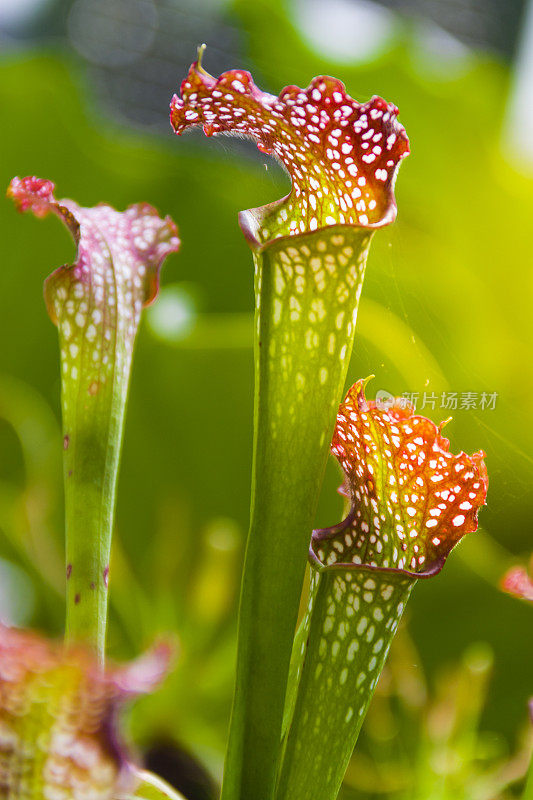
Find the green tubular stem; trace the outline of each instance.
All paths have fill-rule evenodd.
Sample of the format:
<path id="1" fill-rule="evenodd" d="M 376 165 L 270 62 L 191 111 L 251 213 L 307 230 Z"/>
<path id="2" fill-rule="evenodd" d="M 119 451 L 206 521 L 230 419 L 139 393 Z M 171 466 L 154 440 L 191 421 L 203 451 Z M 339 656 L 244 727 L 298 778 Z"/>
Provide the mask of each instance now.
<path id="1" fill-rule="evenodd" d="M 104 661 L 109 564 L 118 472 L 133 348 L 142 310 L 157 295 L 159 270 L 164 257 L 180 248 L 177 229 L 170 217 L 161 219 L 155 209 L 146 203 L 133 204 L 122 213 L 103 203 L 86 209 L 69 199 L 56 201 L 52 181 L 29 177 L 12 179 L 7 192 L 20 211 L 31 211 L 41 218 L 53 213 L 67 226 L 78 248 L 75 264 L 59 267 L 45 280 L 44 293 L 49 315 L 58 328 L 61 358 L 61 401 L 62 405 L 65 497 L 67 605 L 66 640 L 84 642 L 95 650 L 100 661 Z"/>
<path id="2" fill-rule="evenodd" d="M 308 631 L 306 643 L 299 640 L 292 659 L 291 680 L 299 682 L 294 705 L 294 685 L 287 697 L 285 723 L 293 716 L 284 747 L 284 755 L 276 800 L 334 800 L 338 794 L 348 762 L 401 615 L 415 581 L 439 574 L 451 550 L 466 533 L 477 530 L 477 515 L 486 498 L 488 479 L 482 453 L 453 455 L 437 424 L 414 413 L 414 408 L 393 404 L 386 411 L 365 397 L 365 380 L 353 384 L 340 408 L 331 448 L 345 474 L 344 490 L 350 507 L 341 523 L 312 533 L 309 556 L 314 575 L 308 613 L 301 630 Z"/>
<path id="3" fill-rule="evenodd" d="M 66 640 L 85 643 L 95 650 L 100 661 L 104 660 L 107 615 L 109 563 L 114 520 L 117 482 L 133 351 L 143 303 L 154 296 L 157 283 L 157 266 L 165 252 L 177 247 L 177 239 L 171 239 L 174 229 L 168 220 L 160 220 L 148 205 L 131 206 L 123 215 L 101 206 L 101 214 L 111 215 L 111 224 L 102 231 L 92 224 L 90 214 L 100 209 L 77 210 L 85 224 L 87 240 L 92 234 L 99 245 L 99 251 L 94 246 L 93 263 L 84 273 L 79 265 L 57 269 L 45 282 L 45 295 L 50 314 L 58 328 L 61 360 L 66 539 Z M 124 247 L 120 250 L 111 238 L 134 223 L 141 232 L 143 222 L 156 228 L 152 241 L 156 239 L 156 254 L 149 259 L 146 249 L 143 254 L 144 263 Z M 80 257 L 82 267 L 86 262 Z"/>
<path id="4" fill-rule="evenodd" d="M 256 365 L 255 420 L 251 524 L 247 547 L 241 599 L 236 686 L 222 796 L 223 800 L 271 800 L 275 793 L 287 680 L 309 542 L 334 425 L 352 349 L 357 308 L 363 280 L 367 252 L 372 232 L 361 228 L 334 226 L 310 234 L 281 238 L 256 253 Z"/>
<path id="5" fill-rule="evenodd" d="M 383 571 L 362 568 L 348 571 L 328 570 L 313 574 L 309 606 L 302 626 L 309 631 L 305 647 L 299 646 L 300 676 L 297 697 L 286 745 L 276 800 L 334 800 L 337 796 L 350 758 L 404 607 L 415 580 Z"/>
<path id="6" fill-rule="evenodd" d="M 99 293 L 91 282 L 79 279 L 76 268 L 64 267 L 53 273 L 45 282 L 45 294 L 50 312 L 58 328 L 60 349 L 66 537 L 66 640 L 83 642 L 93 648 L 102 662 L 104 657 L 108 596 L 109 563 L 116 497 L 116 489 L 133 350 L 141 310 L 131 308 L 131 275 L 124 275 L 116 265 L 110 251 L 106 250 L 108 268 Z"/>
<path id="7" fill-rule="evenodd" d="M 72 375 L 62 381 L 62 409 L 63 413 L 67 583 L 66 604 L 66 641 L 82 641 L 91 645 L 102 661 L 104 656 L 108 598 L 108 576 L 118 473 L 131 359 L 124 353 L 125 363 L 113 371 L 108 385 L 101 385 L 97 394 L 91 394 L 86 370 L 81 367 L 77 384 L 73 382 Z"/>

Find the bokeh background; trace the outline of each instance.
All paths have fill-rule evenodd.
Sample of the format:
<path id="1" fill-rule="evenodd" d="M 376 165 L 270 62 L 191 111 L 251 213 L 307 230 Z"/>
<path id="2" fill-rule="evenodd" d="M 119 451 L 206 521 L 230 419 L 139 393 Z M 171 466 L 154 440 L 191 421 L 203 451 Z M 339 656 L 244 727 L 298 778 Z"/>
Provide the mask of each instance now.
<path id="1" fill-rule="evenodd" d="M 136 348 L 120 481 L 112 571 L 109 651 L 113 658 L 131 658 L 167 630 L 179 640 L 179 658 L 163 688 L 131 710 L 128 723 L 136 749 L 193 800 L 212 799 L 220 775 L 232 692 L 238 590 L 249 505 L 253 384 L 252 333 L 253 284 L 250 253 L 237 224 L 237 211 L 276 199 L 287 191 L 289 181 L 279 166 L 248 142 L 192 134 L 177 140 L 168 125 L 168 103 L 203 41 L 208 44 L 203 64 L 214 74 L 233 67 L 249 69 L 260 87 L 276 94 L 288 83 L 305 86 L 318 73 L 334 74 L 359 101 L 378 93 L 397 104 L 413 148 L 396 184 L 399 214 L 396 224 L 374 237 L 348 380 L 374 373 L 371 390 L 418 394 L 418 408 L 436 420 L 454 416 L 446 430 L 454 449 L 486 451 L 491 485 L 479 532 L 461 543 L 439 578 L 418 584 L 347 775 L 343 799 L 377 798 L 494 800 L 518 795 L 527 759 L 527 699 L 533 691 L 533 608 L 502 594 L 497 585 L 503 571 L 533 551 L 533 374 L 530 358 L 533 328 L 532 216 L 533 204 L 533 6 L 519 0 L 35 0 L 0 0 L 0 186 L 15 174 L 54 179 L 59 194 L 89 205 L 105 200 L 119 208 L 144 199 L 177 220 L 183 247 L 165 263 L 160 300 L 146 313 Z M 0 284 L 0 618 L 60 636 L 63 623 L 63 521 L 57 340 L 42 299 L 42 281 L 54 267 L 73 259 L 73 246 L 58 223 L 21 218 L 8 201 L 0 202 L 0 239 L 3 251 Z M 332 524 L 341 518 L 337 468 L 331 463 L 316 524 Z M 442 393 L 457 393 L 458 409 L 441 408 Z M 482 394 L 493 395 L 493 407 L 483 408 Z"/>

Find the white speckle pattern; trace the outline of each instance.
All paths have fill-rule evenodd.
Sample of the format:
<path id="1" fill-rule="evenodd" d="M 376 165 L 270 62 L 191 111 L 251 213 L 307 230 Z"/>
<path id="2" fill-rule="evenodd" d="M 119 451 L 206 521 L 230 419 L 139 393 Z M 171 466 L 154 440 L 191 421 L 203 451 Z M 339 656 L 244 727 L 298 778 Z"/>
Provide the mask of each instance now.
<path id="1" fill-rule="evenodd" d="M 157 293 L 159 269 L 164 258 L 179 247 L 176 227 L 170 218 L 161 219 L 154 208 L 146 204 L 137 204 L 120 213 L 105 204 L 83 209 L 71 200 L 55 201 L 51 182 L 29 177 L 12 181 L 9 192 L 21 210 L 31 210 L 39 218 L 53 212 L 68 227 L 78 247 L 77 260 L 73 265 L 59 267 L 45 282 L 45 294 L 48 310 L 59 331 L 61 362 L 66 519 L 69 532 L 67 539 L 67 559 L 69 563 L 73 538 L 72 529 L 80 517 L 78 508 L 89 506 L 81 535 L 98 542 L 97 557 L 87 560 L 86 569 L 74 569 L 67 585 L 70 606 L 98 602 L 104 607 L 107 600 L 107 574 L 116 482 L 133 348 L 143 306 L 152 301 Z"/>
<path id="2" fill-rule="evenodd" d="M 364 104 L 359 104 L 347 95 L 344 85 L 336 79 L 325 76 L 315 77 L 306 89 L 288 85 L 278 97 L 263 92 L 255 85 L 249 73 L 241 70 L 226 72 L 216 79 L 203 70 L 197 61 L 191 68 L 181 87 L 181 98 L 176 95 L 171 100 L 171 122 L 176 133 L 180 134 L 193 125 L 202 125 L 206 135 L 233 133 L 252 137 L 261 151 L 275 156 L 287 170 L 292 179 L 292 190 L 288 198 L 261 209 L 261 223 L 255 234 L 262 243 L 281 236 L 294 236 L 326 226 L 340 224 L 364 226 L 381 224 L 392 221 L 395 211 L 393 189 L 398 163 L 409 151 L 407 135 L 396 119 L 398 109 L 377 96 Z"/>
<path id="3" fill-rule="evenodd" d="M 435 424 L 398 404 L 384 412 L 365 399 L 363 380 L 353 386 L 339 410 L 332 448 L 346 475 L 342 492 L 350 497 L 352 508 L 346 520 L 333 528 L 314 531 L 310 554 L 313 567 L 309 603 L 304 623 L 307 646 L 297 672 L 300 682 L 287 744 L 287 754 L 281 780 L 282 794 L 294 800 L 320 800 L 324 797 L 336 796 L 404 607 L 418 574 L 430 574 L 440 568 L 447 554 L 461 536 L 477 527 L 477 511 L 484 502 L 488 483 L 482 454 L 453 456 L 449 451 L 449 443 Z"/>
<path id="4" fill-rule="evenodd" d="M 482 452 L 469 456 L 462 452 L 457 455 L 450 453 L 448 440 L 441 435 L 441 427 L 398 403 L 387 410 L 379 410 L 373 402 L 366 401 L 363 381 L 358 381 L 350 390 L 340 408 L 332 444 L 332 452 L 337 458 L 346 476 L 346 483 L 352 503 L 352 510 L 343 527 L 342 549 L 323 543 L 318 551 L 318 558 L 326 564 L 349 562 L 418 572 L 424 572 L 443 560 L 462 535 L 476 530 L 478 509 L 485 503 L 488 482 Z"/>
<path id="5" fill-rule="evenodd" d="M 64 376 L 63 399 L 66 411 L 72 398 L 82 396 L 81 407 L 85 407 L 88 394 L 93 397 L 101 394 L 100 389 L 105 384 L 110 392 L 114 384 L 123 391 L 128 378 L 134 341 L 142 307 L 153 300 L 157 292 L 159 268 L 165 257 L 180 247 L 176 227 L 170 218 L 161 219 L 154 208 L 144 203 L 131 206 L 124 212 L 118 212 L 104 203 L 92 208 L 82 208 L 71 200 L 55 201 L 53 194 L 54 186 L 50 181 L 30 177 L 22 179 L 14 178 L 8 191 L 21 211 L 31 210 L 38 218 L 53 212 L 67 225 L 78 246 L 77 261 L 71 266 L 60 267 L 45 282 L 45 295 L 49 313 L 58 327 Z M 71 381 L 80 381 L 80 385 L 73 387 Z"/>
<path id="6" fill-rule="evenodd" d="M 385 574 L 372 574 L 375 590 L 366 589 L 364 585 L 370 575 L 364 571 L 327 571 L 313 574 L 311 590 L 313 606 L 306 616 L 304 624 L 307 631 L 307 647 L 299 669 L 300 683 L 287 748 L 291 770 L 282 770 L 281 783 L 284 795 L 296 800 L 317 800 L 335 795 L 338 790 L 387 654 L 406 600 L 411 590 L 412 581 L 405 577 L 391 579 Z M 380 609 L 383 619 L 374 625 L 376 607 Z M 354 614 L 347 614 L 347 609 L 356 609 Z M 324 742 L 330 742 L 330 747 L 324 747 Z M 335 753 L 331 749 L 335 742 Z"/>
<path id="7" fill-rule="evenodd" d="M 272 444 L 279 442 L 286 447 L 287 425 L 300 432 L 303 412 L 309 402 L 309 391 L 312 386 L 314 408 L 323 408 L 324 420 L 335 414 L 335 396 L 342 384 L 347 366 L 346 355 L 351 349 L 355 328 L 354 310 L 358 304 L 371 234 L 357 228 L 345 228 L 342 233 L 316 233 L 297 238 L 281 240 L 268 248 L 268 254 L 255 254 L 256 274 L 256 295 L 259 299 L 257 336 L 260 343 L 260 359 L 271 386 L 276 386 L 276 395 L 269 411 L 269 437 Z M 263 349 L 262 342 L 268 342 L 268 349 Z"/>
<path id="8" fill-rule="evenodd" d="M 64 220 L 69 212 L 79 226 L 78 259 L 73 266 L 61 267 L 46 282 L 46 299 L 52 317 L 59 327 L 62 360 L 71 366 L 70 379 L 81 381 L 81 397 L 88 393 L 96 402 L 107 384 L 112 392 L 121 384 L 121 392 L 127 387 L 134 342 L 143 306 L 153 299 L 157 291 L 159 267 L 163 259 L 179 247 L 175 227 L 169 219 L 161 220 L 154 209 L 146 204 L 131 206 L 123 213 L 103 204 L 90 209 L 81 208 L 71 200 L 64 200 L 52 207 Z M 70 398 L 76 396 L 71 386 L 64 385 L 63 397 L 64 411 L 68 414 Z M 139 268 L 144 267 L 141 280 Z"/>

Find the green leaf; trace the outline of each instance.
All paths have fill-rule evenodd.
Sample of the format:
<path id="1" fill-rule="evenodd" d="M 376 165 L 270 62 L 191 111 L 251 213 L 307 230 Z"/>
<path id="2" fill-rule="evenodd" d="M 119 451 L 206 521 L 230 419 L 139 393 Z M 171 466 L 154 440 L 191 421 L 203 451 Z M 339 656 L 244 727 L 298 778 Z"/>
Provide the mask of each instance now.
<path id="1" fill-rule="evenodd" d="M 332 800 L 336 797 L 360 729 L 401 616 L 416 580 L 438 574 L 450 550 L 464 534 L 477 528 L 477 513 L 487 494 L 487 476 L 482 453 L 452 455 L 439 427 L 405 404 L 384 405 L 366 401 L 363 380 L 353 385 L 339 411 L 332 448 L 345 473 L 344 493 L 349 497 L 351 508 L 345 520 L 334 527 L 313 532 L 310 556 L 314 574 L 304 628 L 309 631 L 305 647 L 300 642 L 296 656 L 300 656 L 300 681 L 277 794 L 278 800 Z"/>
<path id="2" fill-rule="evenodd" d="M 241 598 L 236 687 L 222 795 L 225 800 L 271 800 L 277 775 L 287 679 L 310 532 L 313 525 L 338 403 L 342 394 L 353 342 L 357 310 L 371 235 L 395 218 L 393 186 L 400 159 L 408 153 L 407 136 L 396 119 L 397 109 L 376 96 L 362 106 L 347 95 L 343 83 L 327 76 L 316 77 L 306 89 L 288 85 L 278 97 L 260 91 L 246 71 L 232 70 L 215 79 L 196 62 L 181 86 L 182 97 L 171 99 L 171 121 L 177 135 L 200 123 L 206 134 L 233 133 L 252 136 L 261 151 L 278 157 L 292 178 L 290 195 L 266 206 L 240 213 L 240 225 L 252 248 L 255 262 L 256 338 L 255 430 L 251 520 Z"/>
<path id="3" fill-rule="evenodd" d="M 53 183 L 35 178 L 14 179 L 8 192 L 21 211 L 31 210 L 38 218 L 55 213 L 70 230 L 78 249 L 76 263 L 58 268 L 45 282 L 45 297 L 50 316 L 58 327 L 61 358 L 64 468 L 66 519 L 67 635 L 71 639 L 89 641 L 104 658 L 110 549 L 115 505 L 116 487 L 133 348 L 143 306 L 151 302 L 157 293 L 159 269 L 164 258 L 180 246 L 175 226 L 170 218 L 161 219 L 154 208 L 145 203 L 131 206 L 123 213 L 104 204 L 84 209 L 71 200 L 56 201 L 53 196 Z"/>

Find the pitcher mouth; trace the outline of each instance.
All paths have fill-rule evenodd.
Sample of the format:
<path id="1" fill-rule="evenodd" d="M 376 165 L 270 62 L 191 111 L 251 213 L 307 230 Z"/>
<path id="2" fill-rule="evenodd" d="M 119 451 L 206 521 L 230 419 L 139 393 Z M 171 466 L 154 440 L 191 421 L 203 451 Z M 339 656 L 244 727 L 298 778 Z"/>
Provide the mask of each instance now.
<path id="1" fill-rule="evenodd" d="M 373 230 L 394 221 L 396 213 L 394 185 L 399 163 L 409 152 L 408 138 L 403 127 L 397 120 L 398 108 L 375 95 L 365 104 L 352 99 L 341 82 L 328 76 L 317 76 L 304 90 L 292 85 L 284 88 L 278 97 L 262 91 L 254 83 L 250 74 L 242 70 L 227 71 L 216 79 L 203 69 L 199 59 L 192 66 L 181 86 L 181 97 L 172 97 L 170 119 L 175 133 L 180 135 L 190 128 L 201 125 L 206 135 L 231 134 L 253 138 L 261 152 L 274 156 L 289 174 L 292 186 L 288 195 L 264 206 L 242 212 L 240 218 L 241 228 L 253 248 L 260 248 L 279 238 L 302 235 L 340 225 Z"/>

